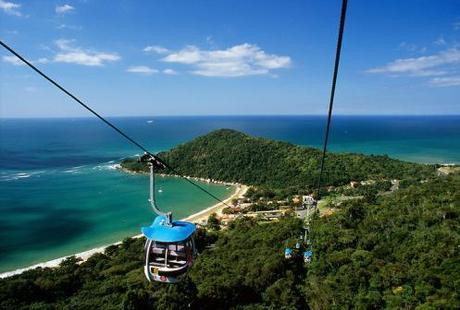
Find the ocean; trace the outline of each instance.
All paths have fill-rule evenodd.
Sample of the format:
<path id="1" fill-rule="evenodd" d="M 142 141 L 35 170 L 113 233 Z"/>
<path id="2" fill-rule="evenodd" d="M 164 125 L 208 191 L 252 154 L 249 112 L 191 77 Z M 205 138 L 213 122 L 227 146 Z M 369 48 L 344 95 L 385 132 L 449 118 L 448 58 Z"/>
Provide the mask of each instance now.
<path id="1" fill-rule="evenodd" d="M 140 151 L 96 118 L 63 118 L 59 119 L 0 119 L 0 272 L 8 271 L 115 242 L 129 236 L 139 234 L 141 226 L 149 224 L 155 217 L 148 205 L 148 177 L 143 175 L 131 175 L 115 169 L 115 164 L 125 157 L 139 155 Z M 339 152 L 356 152 L 368 154 L 385 154 L 398 159 L 423 163 L 460 163 L 460 116 L 338 116 L 333 118 L 329 150 Z M 110 118 L 110 120 L 153 152 L 166 150 L 212 130 L 222 128 L 233 128 L 252 135 L 287 141 L 295 144 L 318 147 L 322 144 L 325 117 L 315 116 L 192 116 L 186 117 L 142 117 Z M 164 177 L 157 180 L 162 192 L 158 194 L 159 205 L 164 209 L 173 211 L 175 218 L 182 218 L 213 205 L 215 201 L 184 181 L 174 177 Z M 202 183 L 209 191 L 221 198 L 227 197 L 233 190 L 226 186 Z"/>

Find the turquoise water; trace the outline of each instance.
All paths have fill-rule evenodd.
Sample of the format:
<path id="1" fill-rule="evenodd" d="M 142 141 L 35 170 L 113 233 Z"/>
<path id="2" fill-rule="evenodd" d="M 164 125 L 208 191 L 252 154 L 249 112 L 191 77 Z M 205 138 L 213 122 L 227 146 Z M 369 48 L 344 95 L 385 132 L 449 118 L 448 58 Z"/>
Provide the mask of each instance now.
<path id="1" fill-rule="evenodd" d="M 2 188 L 0 197 L 2 216 L 0 222 L 0 237 L 2 241 L 0 248 L 0 271 L 6 271 L 86 250 L 120 240 L 128 236 L 139 234 L 141 226 L 150 224 L 154 217 L 147 200 L 148 194 L 148 176 L 132 175 L 111 168 L 111 163 L 94 166 L 90 165 L 56 171 L 44 170 L 27 173 L 2 174 L 2 182 L 8 184 Z M 174 177 L 157 177 L 157 187 L 163 190 L 156 193 L 160 207 L 164 210 L 173 211 L 175 218 L 180 219 L 215 204 L 214 200 L 196 191 L 193 187 Z M 224 198 L 232 192 L 234 188 L 202 183 L 200 184 L 219 197 Z"/>
<path id="2" fill-rule="evenodd" d="M 113 165 L 123 157 L 136 155 L 140 151 L 127 143 L 97 119 L 0 119 L 0 271 L 6 271 L 86 250 L 117 241 L 140 232 L 140 226 L 149 224 L 154 218 L 148 204 L 148 177 L 140 175 L 130 175 L 114 169 Z M 330 142 L 330 150 L 373 154 L 387 154 L 393 157 L 411 161 L 433 163 L 460 163 L 460 116 L 438 116 L 430 117 L 334 117 Z M 233 116 L 229 117 L 164 117 L 142 118 L 113 118 L 114 122 L 154 152 L 167 149 L 218 128 L 234 128 L 254 135 L 283 140 L 302 145 L 317 146 L 321 144 L 325 118 L 313 116 Z M 158 178 L 158 185 L 163 191 L 158 194 L 159 203 L 164 209 L 174 211 L 175 218 L 182 218 L 212 205 L 216 202 L 179 178 Z M 223 186 L 203 184 L 209 190 L 223 199 L 233 190 Z"/>

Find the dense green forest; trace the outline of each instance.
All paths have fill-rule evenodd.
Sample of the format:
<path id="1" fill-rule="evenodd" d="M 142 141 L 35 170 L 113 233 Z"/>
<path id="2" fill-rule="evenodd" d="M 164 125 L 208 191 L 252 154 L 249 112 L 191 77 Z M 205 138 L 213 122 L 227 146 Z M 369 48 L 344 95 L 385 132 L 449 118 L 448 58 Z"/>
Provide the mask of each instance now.
<path id="1" fill-rule="evenodd" d="M 143 239 L 127 239 L 119 246 L 110 246 L 104 254 L 96 254 L 85 262 L 79 262 L 74 258 L 67 259 L 59 268 L 36 269 L 0 281 L 0 309 L 150 309 L 223 309 L 288 309 L 361 308 L 460 309 L 460 258 L 459 254 L 460 234 L 459 223 L 460 175 L 436 176 L 434 166 L 404 162 L 383 156 L 368 156 L 356 154 L 330 154 L 327 159 L 325 185 L 340 186 L 355 180 L 375 180 L 372 184 L 351 188 L 336 188 L 344 194 L 362 195 L 363 198 L 343 201 L 332 215 L 312 218 L 310 237 L 314 253 L 312 264 L 305 265 L 300 254 L 305 245 L 289 260 L 284 259 L 283 250 L 288 245 L 292 247 L 302 233 L 303 221 L 289 214 L 277 222 L 269 223 L 254 219 L 238 219 L 222 230 L 199 230 L 196 239 L 199 255 L 193 267 L 179 284 L 148 283 L 143 274 Z M 291 192 L 312 189 L 316 180 L 320 154 L 318 150 L 250 136 L 231 130 L 218 130 L 158 155 L 184 175 L 255 185 L 258 189 L 251 188 L 247 197 L 275 197 L 279 191 Z M 127 159 L 122 162 L 123 168 L 133 171 L 146 171 L 148 167 L 134 159 Z M 382 195 L 376 193 L 388 191 L 391 186 L 389 179 L 401 179 L 400 190 Z"/>
<path id="2" fill-rule="evenodd" d="M 242 183 L 249 185 L 263 186 L 274 190 L 285 189 L 300 190 L 311 189 L 316 185 L 319 167 L 320 151 L 314 148 L 297 146 L 289 143 L 261 138 L 252 137 L 240 132 L 228 129 L 221 129 L 195 139 L 190 142 L 178 146 L 169 151 L 157 154 L 183 175 Z M 368 156 L 360 154 L 338 154 L 331 153 L 327 155 L 324 179 L 324 185 L 343 185 L 354 180 L 381 179 L 409 179 L 422 180 L 434 176 L 435 166 L 418 164 L 392 159 L 387 156 Z M 147 165 L 137 162 L 136 157 L 122 161 L 122 167 L 134 171 L 148 171 Z"/>
<path id="3" fill-rule="evenodd" d="M 313 259 L 311 265 L 304 265 L 300 257 L 285 261 L 282 250 L 286 244 L 292 244 L 301 232 L 302 224 L 298 218 L 286 217 L 275 223 L 265 223 L 250 219 L 237 220 L 227 229 L 216 232 L 198 231 L 197 242 L 200 254 L 191 270 L 180 284 L 172 285 L 146 282 L 142 271 L 143 259 L 143 239 L 126 239 L 121 246 L 112 246 L 103 254 L 97 254 L 79 265 L 74 259 L 67 259 L 60 268 L 31 270 L 17 276 L 0 280 L 0 309 L 184 309 L 220 309 L 224 308 L 243 309 L 340 309 L 353 308 L 460 309 L 460 259 L 459 253 L 460 235 L 460 176 L 457 174 L 433 179 L 423 183 L 419 182 L 389 195 L 378 196 L 372 204 L 359 200 L 346 201 L 332 216 L 314 218 L 312 223 Z"/>

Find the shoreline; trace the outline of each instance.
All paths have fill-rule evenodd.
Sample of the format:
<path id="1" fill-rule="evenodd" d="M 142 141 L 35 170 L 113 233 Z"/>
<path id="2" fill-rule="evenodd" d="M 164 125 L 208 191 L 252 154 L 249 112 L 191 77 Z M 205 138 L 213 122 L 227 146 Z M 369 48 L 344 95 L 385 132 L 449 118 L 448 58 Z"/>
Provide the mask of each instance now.
<path id="1" fill-rule="evenodd" d="M 74 254 L 61 257 L 44 262 L 39 263 L 26 267 L 0 273 L 0 279 L 6 278 L 20 274 L 26 271 L 38 268 L 54 268 L 59 266 L 61 262 L 70 257 L 74 256 L 81 259 L 83 263 L 93 255 L 99 253 L 103 253 L 107 247 L 114 245 L 120 245 L 123 241 L 118 241 L 111 244 L 98 247 L 85 251 Z M 205 222 L 211 213 L 220 213 L 227 206 L 220 202 L 219 203 L 191 215 L 181 220 L 201 224 L 204 220 Z M 222 184 L 236 186 L 235 191 L 227 198 L 223 201 L 229 205 L 234 198 L 241 198 L 246 192 L 249 187 L 245 185 L 226 183 L 221 183 Z M 141 233 L 130 238 L 140 238 L 144 236 Z M 192 179 L 198 179 L 197 177 Z"/>
<path id="2" fill-rule="evenodd" d="M 223 185 L 232 186 L 241 186 L 241 184 L 232 182 L 221 181 L 209 178 L 204 178 L 188 176 L 184 176 L 175 174 L 157 173 L 155 175 L 162 178 L 166 177 L 181 178 L 207 183 Z M 112 166 L 116 169 L 128 174 L 137 175 L 149 175 L 149 172 L 141 171 L 136 171 L 128 169 L 124 167 L 120 164 L 116 164 Z"/>

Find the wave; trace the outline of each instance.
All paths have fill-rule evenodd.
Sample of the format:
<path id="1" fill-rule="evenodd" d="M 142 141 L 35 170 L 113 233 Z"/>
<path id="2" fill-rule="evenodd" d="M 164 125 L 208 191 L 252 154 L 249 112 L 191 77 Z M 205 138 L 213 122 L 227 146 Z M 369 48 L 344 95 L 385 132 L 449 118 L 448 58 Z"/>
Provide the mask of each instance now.
<path id="1" fill-rule="evenodd" d="M 23 172 L 19 173 L 18 173 L 15 175 L 16 179 L 27 178 L 31 176 L 31 174 L 25 173 L 21 173 Z"/>
<path id="2" fill-rule="evenodd" d="M 119 164 L 110 164 L 112 165 L 108 165 L 108 169 L 110 170 L 114 170 L 122 168 L 121 167 L 121 165 Z"/>
<path id="3" fill-rule="evenodd" d="M 15 172 L 11 173 L 5 172 L 0 172 L 0 181 L 12 181 L 29 178 L 33 176 L 37 176 L 39 177 L 45 171 L 32 171 L 28 172 Z"/>
<path id="4" fill-rule="evenodd" d="M 115 170 L 120 168 L 120 165 L 113 160 L 93 166 L 89 165 L 82 165 L 64 168 L 60 169 L 34 170 L 17 171 L 7 170 L 0 171 L 0 182 L 4 182 L 15 181 L 26 179 L 33 177 L 40 177 L 45 174 L 47 175 L 56 174 L 63 174 L 70 175 L 91 173 L 91 171 L 97 170 L 102 171 Z"/>
<path id="5" fill-rule="evenodd" d="M 106 164 L 98 165 L 92 168 L 94 170 L 115 170 L 120 168 L 122 166 L 119 164 L 113 164 L 113 160 L 111 164 Z"/>
<path id="6" fill-rule="evenodd" d="M 83 169 L 81 168 L 85 168 L 88 166 L 84 165 L 79 165 L 81 166 L 76 166 L 66 170 L 65 170 L 61 172 L 74 174 L 81 173 Z"/>

